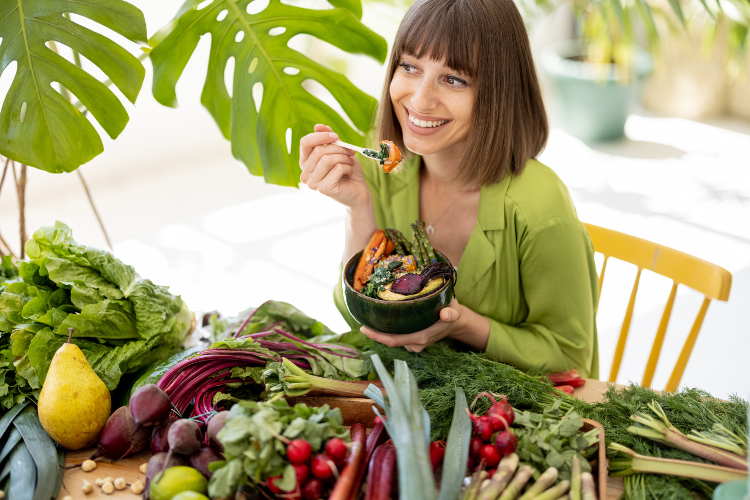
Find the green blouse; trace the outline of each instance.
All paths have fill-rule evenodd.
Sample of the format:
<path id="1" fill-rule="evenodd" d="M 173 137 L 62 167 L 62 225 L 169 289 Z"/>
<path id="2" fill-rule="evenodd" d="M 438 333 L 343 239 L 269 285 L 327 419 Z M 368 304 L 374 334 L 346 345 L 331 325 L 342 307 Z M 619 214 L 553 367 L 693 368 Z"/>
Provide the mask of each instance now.
<path id="1" fill-rule="evenodd" d="M 498 183 L 481 188 L 477 221 L 457 269 L 458 279 L 455 290 L 457 302 L 490 319 L 491 329 L 486 352 L 490 357 L 523 369 L 542 368 L 556 372 L 577 368 L 583 377 L 598 378 L 599 372 L 595 309 L 598 287 L 593 248 L 586 230 L 578 218 L 567 188 L 552 170 L 536 160 L 530 160 L 521 175 L 507 177 Z M 415 156 L 407 162 L 398 173 L 388 174 L 370 164 L 364 165 L 364 173 L 373 198 L 378 228 L 397 228 L 410 240 L 413 234 L 409 224 L 419 219 L 419 174 L 421 159 Z M 345 308 L 340 282 L 334 293 L 336 306 L 352 327 L 360 327 Z"/>

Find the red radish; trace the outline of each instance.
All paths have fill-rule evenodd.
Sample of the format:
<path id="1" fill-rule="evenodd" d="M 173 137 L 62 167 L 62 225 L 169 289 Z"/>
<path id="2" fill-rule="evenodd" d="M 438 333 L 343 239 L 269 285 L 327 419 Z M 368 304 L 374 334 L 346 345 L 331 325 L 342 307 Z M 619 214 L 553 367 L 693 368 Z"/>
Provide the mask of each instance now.
<path id="1" fill-rule="evenodd" d="M 471 457 L 469 457 L 467 461 L 467 469 L 472 472 L 473 472 L 476 467 L 476 463 L 478 463 Z"/>
<path id="2" fill-rule="evenodd" d="M 323 482 L 316 478 L 312 478 L 303 486 L 301 491 L 302 495 L 305 500 L 318 500 L 322 498 L 324 486 Z"/>
<path id="3" fill-rule="evenodd" d="M 339 438 L 333 438 L 328 441 L 325 446 L 325 453 L 330 457 L 337 463 L 345 459 L 347 455 L 348 450 L 345 441 Z"/>
<path id="4" fill-rule="evenodd" d="M 495 474 L 497 470 L 496 468 L 493 468 L 488 471 L 488 477 L 491 478 Z"/>
<path id="5" fill-rule="evenodd" d="M 308 441 L 301 439 L 296 439 L 291 441 L 287 447 L 287 457 L 292 464 L 302 464 L 307 462 L 310 458 L 312 451 L 312 447 Z"/>
<path id="6" fill-rule="evenodd" d="M 276 485 L 277 482 L 281 482 L 282 478 L 281 476 L 272 476 L 267 479 L 267 487 L 271 493 L 276 494 L 286 493 L 277 486 Z"/>
<path id="7" fill-rule="evenodd" d="M 475 422 L 474 428 L 476 435 L 486 442 L 490 440 L 493 433 L 492 427 L 489 421 L 489 417 L 486 415 L 477 418 Z"/>
<path id="8" fill-rule="evenodd" d="M 103 456 L 114 460 L 118 460 L 142 450 L 148 445 L 150 430 L 143 427 L 139 428 L 136 424 L 131 415 L 128 407 L 124 406 L 117 409 L 108 419 L 99 437 L 99 443 L 97 452 L 90 458 L 94 459 Z"/>
<path id="9" fill-rule="evenodd" d="M 499 414 L 496 413 L 489 416 L 489 420 L 490 426 L 493 431 L 499 431 L 507 429 L 509 426 L 507 421 Z"/>
<path id="10" fill-rule="evenodd" d="M 131 397 L 129 401 L 129 410 L 137 426 L 152 426 L 161 423 L 166 420 L 171 409 L 171 403 L 168 395 L 155 384 L 148 384 L 139 388 Z"/>
<path id="11" fill-rule="evenodd" d="M 294 464 L 293 466 L 295 470 L 296 480 L 296 484 L 299 486 L 303 485 L 309 477 L 309 470 L 307 464 Z"/>
<path id="12" fill-rule="evenodd" d="M 507 397 L 503 395 L 499 396 L 500 400 L 496 400 L 495 395 L 487 392 L 484 392 L 477 395 L 474 401 L 474 403 L 483 396 L 488 397 L 493 403 L 488 412 L 488 418 L 493 415 L 497 414 L 506 421 L 508 426 L 512 424 L 514 420 L 514 411 L 511 405 L 507 403 Z"/>
<path id="13" fill-rule="evenodd" d="M 219 441 L 218 436 L 219 431 L 224 427 L 229 411 L 222 411 L 209 418 L 206 430 L 206 440 L 208 445 L 220 451 L 224 450 L 223 444 Z"/>
<path id="14" fill-rule="evenodd" d="M 213 474 L 209 469 L 209 464 L 223 459 L 213 448 L 205 447 L 198 452 L 190 456 L 189 461 L 189 466 L 199 471 L 205 477 L 210 480 Z"/>
<path id="15" fill-rule="evenodd" d="M 483 441 L 479 438 L 472 438 L 470 442 L 469 453 L 470 458 L 478 461 L 479 459 L 481 450 L 484 445 Z"/>
<path id="16" fill-rule="evenodd" d="M 517 440 L 515 436 L 510 429 L 499 433 L 495 441 L 495 447 L 497 451 L 500 456 L 506 456 L 514 453 L 517 447 Z"/>
<path id="17" fill-rule="evenodd" d="M 167 421 L 155 427 L 151 433 L 150 448 L 152 455 L 163 452 L 168 452 L 169 448 L 168 437 L 168 433 L 169 429 L 173 423 L 173 421 Z"/>
<path id="18" fill-rule="evenodd" d="M 430 443 L 429 448 L 430 459 L 433 471 L 435 471 L 442 462 L 445 454 L 445 449 L 446 445 L 445 441 L 438 440 Z"/>
<path id="19" fill-rule="evenodd" d="M 501 456 L 493 445 L 485 445 L 480 452 L 480 456 L 484 461 L 487 467 L 493 468 L 497 466 L 501 458 Z"/>
<path id="20" fill-rule="evenodd" d="M 330 479 L 333 475 L 333 471 L 332 466 L 335 466 L 332 460 L 327 455 L 323 454 L 318 454 L 312 459 L 311 466 L 311 471 L 314 476 L 322 480 Z"/>
<path id="21" fill-rule="evenodd" d="M 359 485 L 355 485 L 360 470 L 364 470 L 368 465 L 365 460 L 366 432 L 366 428 L 363 424 L 355 423 L 350 427 L 350 433 L 352 441 L 350 453 L 345 466 L 342 471 L 329 497 L 329 500 L 348 500 L 352 495 L 356 495 L 359 489 Z"/>

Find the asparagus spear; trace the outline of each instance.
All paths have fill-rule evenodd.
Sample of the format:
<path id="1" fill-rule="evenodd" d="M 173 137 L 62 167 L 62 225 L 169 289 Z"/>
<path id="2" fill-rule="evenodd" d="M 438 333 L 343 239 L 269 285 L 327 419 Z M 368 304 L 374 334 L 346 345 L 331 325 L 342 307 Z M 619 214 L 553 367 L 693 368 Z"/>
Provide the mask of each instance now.
<path id="1" fill-rule="evenodd" d="M 551 467 L 546 470 L 528 490 L 521 496 L 520 500 L 532 500 L 536 498 L 536 496 L 545 491 L 553 485 L 557 479 L 558 475 L 558 469 Z M 552 498 L 556 498 L 562 494 L 561 492 L 560 494 Z"/>
<path id="2" fill-rule="evenodd" d="M 533 470 L 531 466 L 527 465 L 522 465 L 518 470 L 508 486 L 499 498 L 499 500 L 515 500 L 522 489 L 532 476 Z"/>
<path id="3" fill-rule="evenodd" d="M 422 262 L 424 267 L 428 266 L 430 262 L 424 243 L 422 236 L 420 233 L 418 224 L 412 222 L 411 226 L 413 230 L 414 238 L 414 243 L 415 253 L 418 250 Z"/>
<path id="4" fill-rule="evenodd" d="M 596 490 L 595 492 L 593 477 L 590 473 L 586 472 L 581 474 L 582 500 L 597 500 Z"/>
<path id="5" fill-rule="evenodd" d="M 476 500 L 480 489 L 483 483 L 488 476 L 488 472 L 481 470 L 483 471 L 475 472 L 472 476 L 470 485 L 466 489 L 462 498 L 462 500 Z"/>
<path id="6" fill-rule="evenodd" d="M 571 477 L 570 496 L 570 500 L 581 500 L 581 466 L 580 461 L 578 455 L 574 455 L 571 466 Z"/>
<path id="7" fill-rule="evenodd" d="M 556 500 L 567 492 L 570 486 L 570 481 L 564 480 L 559 483 L 551 488 L 538 495 L 534 497 L 534 500 Z"/>
<path id="8" fill-rule="evenodd" d="M 425 224 L 423 221 L 419 221 L 417 224 L 418 229 L 420 233 L 422 240 L 431 263 L 436 263 L 437 259 L 432 246 L 426 233 L 425 228 Z"/>
<path id="9" fill-rule="evenodd" d="M 397 231 L 393 229 L 384 229 L 387 236 L 393 243 L 396 251 L 399 256 L 404 256 L 408 255 L 401 244 L 401 242 L 395 233 Z"/>
<path id="10" fill-rule="evenodd" d="M 479 500 L 495 500 L 505 488 L 515 472 L 519 463 L 519 457 L 514 453 L 502 458 L 495 473 L 492 477 L 490 483 L 480 491 Z"/>

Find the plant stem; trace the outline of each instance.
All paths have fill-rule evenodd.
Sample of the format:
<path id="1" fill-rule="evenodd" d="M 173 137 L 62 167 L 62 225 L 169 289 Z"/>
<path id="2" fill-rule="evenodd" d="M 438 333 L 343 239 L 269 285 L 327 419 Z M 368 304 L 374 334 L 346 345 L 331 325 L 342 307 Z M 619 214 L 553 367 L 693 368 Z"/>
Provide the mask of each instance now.
<path id="1" fill-rule="evenodd" d="M 25 223 L 26 223 L 25 212 L 25 195 L 27 180 L 27 166 L 21 163 L 20 176 L 16 178 L 15 162 L 12 162 L 12 169 L 16 185 L 19 210 L 19 221 L 20 247 L 19 258 L 24 258 L 25 244 L 27 239 Z"/>
<path id="2" fill-rule="evenodd" d="M 364 391 L 370 384 L 379 385 L 376 381 L 346 381 L 336 380 L 319 377 L 309 374 L 297 366 L 285 357 L 282 361 L 285 373 L 282 383 L 283 389 L 288 395 L 296 397 L 308 394 L 318 394 L 347 397 L 364 397 Z"/>
<path id="3" fill-rule="evenodd" d="M 101 229 L 108 246 L 112 251 L 113 247 L 102 220 L 96 207 L 90 192 L 87 184 L 79 168 L 76 172 L 82 184 L 86 195 Z"/>
<path id="4" fill-rule="evenodd" d="M 641 455 L 630 449 L 617 443 L 610 443 L 609 448 L 620 453 L 617 458 L 609 462 L 610 473 L 611 477 L 617 477 L 640 473 L 662 474 L 690 478 L 719 483 L 730 481 L 747 479 L 747 474 L 732 468 L 687 461 L 653 457 Z"/>

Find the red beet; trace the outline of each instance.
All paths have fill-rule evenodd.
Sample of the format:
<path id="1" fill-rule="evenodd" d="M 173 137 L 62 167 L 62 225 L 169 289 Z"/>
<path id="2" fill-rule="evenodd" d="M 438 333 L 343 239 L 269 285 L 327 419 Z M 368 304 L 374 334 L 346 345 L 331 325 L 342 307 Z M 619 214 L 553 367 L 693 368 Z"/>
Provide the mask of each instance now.
<path id="1" fill-rule="evenodd" d="M 108 419 L 100 435 L 98 449 L 92 458 L 95 458 L 103 456 L 114 460 L 118 460 L 142 450 L 148 445 L 149 439 L 149 429 L 142 427 L 138 428 L 130 413 L 128 407 L 124 406 L 117 409 Z"/>
<path id="2" fill-rule="evenodd" d="M 412 295 L 420 291 L 423 287 L 422 278 L 419 274 L 407 273 L 394 281 L 391 287 L 391 292 L 406 295 Z"/>
<path id="3" fill-rule="evenodd" d="M 218 436 L 219 431 L 224 427 L 226 419 L 229 414 L 229 411 L 222 411 L 212 416 L 208 421 L 206 432 L 206 439 L 208 445 L 220 451 L 223 451 L 223 444 L 219 441 Z"/>
<path id="4" fill-rule="evenodd" d="M 498 434 L 495 441 L 495 447 L 497 451 L 501 456 L 505 456 L 514 453 L 517 447 L 517 440 L 514 434 L 509 429 Z"/>
<path id="5" fill-rule="evenodd" d="M 202 436 L 200 429 L 195 421 L 188 419 L 179 419 L 173 423 L 168 432 L 168 441 L 171 452 L 187 455 L 191 455 L 197 452 L 201 447 Z"/>
<path id="6" fill-rule="evenodd" d="M 174 421 L 168 421 L 155 427 L 154 428 L 151 435 L 150 448 L 152 455 L 162 452 L 168 452 L 169 448 L 168 437 L 168 432 Z"/>
<path id="7" fill-rule="evenodd" d="M 287 457 L 292 464 L 300 464 L 308 461 L 312 452 L 312 447 L 308 441 L 301 439 L 296 439 L 291 441 L 287 448 Z"/>
<path id="8" fill-rule="evenodd" d="M 130 399 L 129 404 L 129 410 L 134 420 L 138 426 L 152 426 L 163 422 L 169 415 L 171 408 L 171 403 L 168 395 L 155 384 L 148 384 L 139 388 Z"/>
<path id="9" fill-rule="evenodd" d="M 166 468 L 185 465 L 185 461 L 179 456 L 174 456 L 168 457 L 168 453 L 164 452 L 160 452 L 152 456 L 148 462 L 145 481 L 145 488 L 143 494 L 143 500 L 149 500 L 150 481 L 160 472 Z"/>
<path id="10" fill-rule="evenodd" d="M 311 478 L 302 488 L 302 495 L 305 500 L 318 500 L 323 497 L 323 492 L 324 486 L 323 482 L 315 478 Z"/>
<path id="11" fill-rule="evenodd" d="M 223 459 L 213 448 L 205 447 L 196 453 L 190 456 L 189 461 L 189 466 L 201 472 L 207 479 L 211 479 L 213 474 L 209 469 L 209 464 L 213 462 L 223 460 Z"/>

